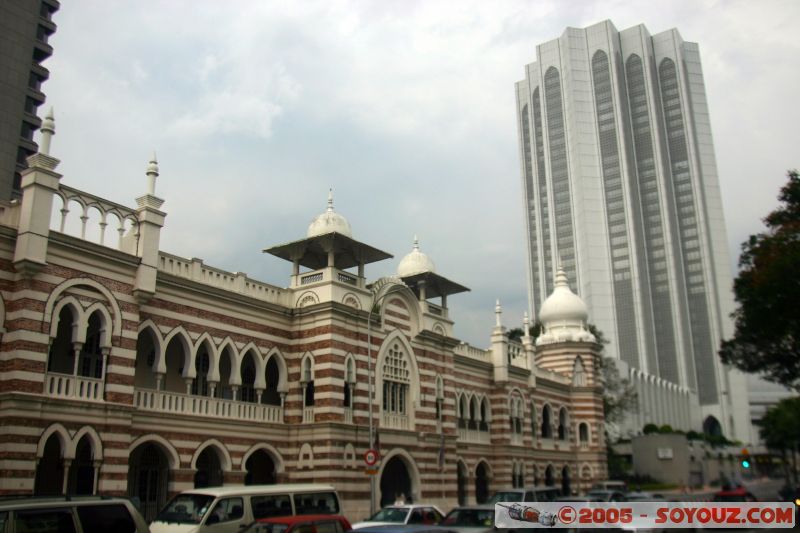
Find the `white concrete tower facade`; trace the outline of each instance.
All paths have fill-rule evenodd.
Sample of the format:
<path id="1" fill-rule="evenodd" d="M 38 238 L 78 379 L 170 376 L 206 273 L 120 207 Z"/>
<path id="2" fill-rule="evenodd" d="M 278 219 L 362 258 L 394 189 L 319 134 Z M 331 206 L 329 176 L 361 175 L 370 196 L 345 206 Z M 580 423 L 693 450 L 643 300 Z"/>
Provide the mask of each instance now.
<path id="1" fill-rule="evenodd" d="M 526 77 L 516 85 L 521 166 L 527 227 L 530 305 L 535 315 L 554 286 L 555 267 L 560 259 L 570 282 L 588 306 L 594 322 L 608 337 L 607 353 L 633 368 L 697 392 L 702 418 L 715 431 L 714 424 L 728 436 L 747 440 L 748 430 L 746 387 L 742 376 L 724 369 L 716 355 L 720 341 L 731 334 L 730 314 L 733 308 L 726 233 L 698 44 L 684 42 L 675 29 L 651 36 L 642 24 L 620 32 L 607 20 L 584 29 L 568 28 L 561 37 L 536 47 L 536 61 L 526 66 Z"/>

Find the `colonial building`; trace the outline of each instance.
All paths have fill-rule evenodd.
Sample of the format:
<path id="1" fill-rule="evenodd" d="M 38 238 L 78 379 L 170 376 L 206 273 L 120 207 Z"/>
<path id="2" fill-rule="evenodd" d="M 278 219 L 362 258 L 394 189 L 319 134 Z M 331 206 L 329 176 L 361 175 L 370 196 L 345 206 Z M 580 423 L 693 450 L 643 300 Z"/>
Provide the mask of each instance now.
<path id="1" fill-rule="evenodd" d="M 345 514 L 361 519 L 370 508 L 370 484 L 363 457 L 370 446 L 371 427 L 381 456 L 375 475 L 375 504 L 404 498 L 449 506 L 485 500 L 496 487 L 547 483 L 575 491 L 605 475 L 601 386 L 596 375 L 598 346 L 586 329 L 586 305 L 569 290 L 563 272 L 542 311 L 545 333 L 535 344 L 527 332 L 519 343 L 508 338 L 499 307 L 488 350 L 466 345 L 455 339 L 447 297 L 467 289 L 440 275 L 418 245 L 400 263 L 397 276 L 368 283 L 364 267 L 392 256 L 357 240 L 345 218 L 334 211 L 332 198 L 301 239 L 264 250 L 294 264 L 288 288 L 272 285 L 158 250 L 165 214 L 155 193 L 158 168 L 154 157 L 147 168 L 147 191 L 133 209 L 65 185 L 56 171 L 58 160 L 48 155 L 54 124 L 50 115 L 42 125 L 41 153 L 31 156 L 23 176 L 21 201 L 3 204 L 0 216 L 0 327 L 0 492 L 5 493 L 95 493 L 138 496 L 148 518 L 175 492 L 202 486 L 310 481 L 334 484 L 343 500 Z"/>

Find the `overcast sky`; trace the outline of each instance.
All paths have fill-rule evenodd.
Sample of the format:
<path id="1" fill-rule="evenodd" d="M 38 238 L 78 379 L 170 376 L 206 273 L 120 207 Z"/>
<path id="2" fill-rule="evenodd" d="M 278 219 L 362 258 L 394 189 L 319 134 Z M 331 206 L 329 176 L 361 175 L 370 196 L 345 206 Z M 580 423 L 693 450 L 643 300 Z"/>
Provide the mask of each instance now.
<path id="1" fill-rule="evenodd" d="M 473 289 L 449 300 L 457 336 L 480 347 L 488 344 L 496 297 L 502 301 L 506 325 L 519 325 L 526 302 L 524 223 L 515 118 L 514 83 L 524 77 L 523 66 L 535 59 L 535 45 L 558 37 L 567 26 L 584 27 L 608 18 L 621 30 L 643 22 L 653 34 L 676 26 L 685 40 L 700 43 L 728 230 L 733 270 L 741 241 L 762 228 L 761 218 L 774 206 L 787 169 L 799 167 L 800 4 L 797 0 L 632 2 L 614 1 L 335 1 L 270 2 L 68 0 L 54 17 L 59 29 L 50 41 L 56 51 L 46 64 L 52 75 L 43 88 L 56 113 L 57 133 L 51 153 L 62 160 L 63 183 L 132 207 L 145 188 L 144 168 L 154 148 L 162 171 L 156 188 L 168 214 L 161 249 L 286 287 L 291 265 L 260 252 L 264 247 L 304 237 L 309 221 L 324 209 L 329 186 L 334 189 L 336 210 L 349 218 L 355 238 L 394 254 L 394 259 L 366 267 L 369 279 L 393 273 L 416 233 L 441 274 Z"/>

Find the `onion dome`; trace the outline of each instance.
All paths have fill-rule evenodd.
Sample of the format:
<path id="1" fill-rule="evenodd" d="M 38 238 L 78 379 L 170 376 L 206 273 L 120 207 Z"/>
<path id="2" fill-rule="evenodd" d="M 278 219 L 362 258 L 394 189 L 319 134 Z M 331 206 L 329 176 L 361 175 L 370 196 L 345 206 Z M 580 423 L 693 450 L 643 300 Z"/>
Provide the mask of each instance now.
<path id="1" fill-rule="evenodd" d="M 397 273 L 400 278 L 404 278 L 423 273 L 435 273 L 436 268 L 432 260 L 424 253 L 419 250 L 419 241 L 415 235 L 413 250 L 400 261 L 398 268 Z"/>
<path id="2" fill-rule="evenodd" d="M 554 290 L 542 305 L 539 316 L 544 329 L 543 333 L 537 340 L 537 344 L 546 344 L 565 341 L 594 342 L 595 338 L 587 329 L 588 311 L 585 302 L 577 295 L 570 290 L 565 272 L 560 266 L 556 276 Z"/>
<path id="3" fill-rule="evenodd" d="M 307 238 L 310 238 L 331 233 L 337 233 L 352 238 L 352 231 L 349 223 L 345 217 L 335 212 L 333 208 L 333 200 L 332 189 L 329 192 L 326 211 L 316 217 L 309 226 L 307 232 Z"/>

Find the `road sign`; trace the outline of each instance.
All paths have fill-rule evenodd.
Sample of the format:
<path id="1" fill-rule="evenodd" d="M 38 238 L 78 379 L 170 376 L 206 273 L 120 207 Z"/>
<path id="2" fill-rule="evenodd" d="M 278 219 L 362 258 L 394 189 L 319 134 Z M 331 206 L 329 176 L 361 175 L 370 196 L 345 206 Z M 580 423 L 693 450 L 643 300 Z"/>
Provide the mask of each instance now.
<path id="1" fill-rule="evenodd" d="M 364 456 L 364 460 L 367 466 L 372 466 L 376 465 L 379 459 L 379 455 L 378 450 L 370 449 L 365 452 Z"/>
<path id="2" fill-rule="evenodd" d="M 378 471 L 378 469 L 368 468 L 365 470 L 365 474 L 368 475 L 377 475 Z"/>

